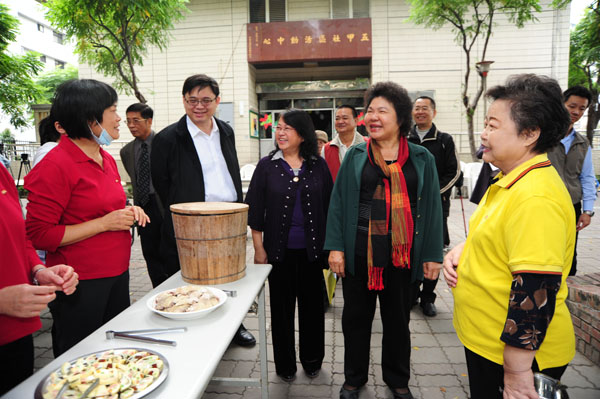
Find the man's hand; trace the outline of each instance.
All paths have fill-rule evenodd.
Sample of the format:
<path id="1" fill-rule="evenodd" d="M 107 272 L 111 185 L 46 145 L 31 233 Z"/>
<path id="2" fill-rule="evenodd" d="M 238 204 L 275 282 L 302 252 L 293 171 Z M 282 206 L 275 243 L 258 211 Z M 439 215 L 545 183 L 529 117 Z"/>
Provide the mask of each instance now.
<path id="1" fill-rule="evenodd" d="M 576 230 L 579 231 L 583 229 L 588 226 L 591 222 L 591 216 L 588 215 L 584 213 L 582 213 L 577 221 Z"/>
<path id="2" fill-rule="evenodd" d="M 442 266 L 442 264 L 437 262 L 424 262 L 423 265 L 424 273 L 424 277 L 427 279 L 432 280 L 436 280 L 439 276 L 440 270 Z"/>
<path id="3" fill-rule="evenodd" d="M 345 278 L 345 266 L 344 251 L 336 251 L 332 250 L 329 255 L 328 262 L 330 266 L 330 270 L 340 276 Z"/>

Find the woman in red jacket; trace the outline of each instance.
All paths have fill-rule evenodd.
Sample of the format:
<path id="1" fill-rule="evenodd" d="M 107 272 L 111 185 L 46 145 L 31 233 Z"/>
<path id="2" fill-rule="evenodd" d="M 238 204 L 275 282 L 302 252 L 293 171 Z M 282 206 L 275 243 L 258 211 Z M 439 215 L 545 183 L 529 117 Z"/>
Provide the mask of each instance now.
<path id="1" fill-rule="evenodd" d="M 25 233 L 25 226 L 16 188 L 13 179 L 4 166 L 0 165 L 0 239 L 0 322 L 0 376 L 0 396 L 32 374 L 34 361 L 32 333 L 38 330 L 41 326 L 39 315 L 49 302 L 55 298 L 55 291 L 60 290 L 68 296 L 74 292 L 79 279 L 72 267 L 61 264 L 46 268 L 40 260 Z"/>
<path id="2" fill-rule="evenodd" d="M 119 123 L 121 119 L 116 110 L 117 94 L 108 84 L 93 80 L 73 80 L 62 84 L 57 90 L 50 113 L 56 118 L 56 128 L 66 132 L 60 142 L 25 178 L 25 188 L 29 191 L 26 223 L 27 233 L 36 249 L 47 250 L 47 265 L 67 263 L 75 269 L 81 281 L 77 293 L 68 297 L 60 293 L 49 306 L 53 317 L 52 335 L 54 356 L 60 355 L 129 306 L 129 266 L 131 238 L 129 230 L 136 220 L 143 227 L 149 219 L 139 206 L 126 206 L 126 198 L 116 164 L 112 156 L 100 147 L 119 137 Z"/>

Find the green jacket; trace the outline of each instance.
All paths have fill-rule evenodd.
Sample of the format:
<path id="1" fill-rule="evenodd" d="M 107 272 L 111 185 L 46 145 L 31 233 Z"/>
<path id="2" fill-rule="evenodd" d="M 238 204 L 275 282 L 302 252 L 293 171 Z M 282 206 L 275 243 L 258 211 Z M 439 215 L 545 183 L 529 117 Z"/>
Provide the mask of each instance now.
<path id="1" fill-rule="evenodd" d="M 434 158 L 427 149 L 409 142 L 409 157 L 415 167 L 418 178 L 418 191 L 416 215 L 413 215 L 414 224 L 413 251 L 411 262 L 411 281 L 423 280 L 423 262 L 442 262 L 443 240 L 442 213 L 439 182 Z M 339 171 L 332 191 L 328 214 L 324 249 L 341 251 L 345 252 L 345 270 L 354 275 L 355 243 L 357 227 L 361 175 L 367 159 L 366 143 L 362 143 L 348 150 Z"/>

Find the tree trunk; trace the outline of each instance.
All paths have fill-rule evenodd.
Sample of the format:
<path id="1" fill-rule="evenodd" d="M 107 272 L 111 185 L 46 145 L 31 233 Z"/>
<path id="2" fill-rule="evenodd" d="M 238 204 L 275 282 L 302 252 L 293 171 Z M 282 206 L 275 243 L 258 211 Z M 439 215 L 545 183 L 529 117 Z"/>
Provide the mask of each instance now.
<path id="1" fill-rule="evenodd" d="M 598 123 L 600 120 L 600 109 L 599 105 L 597 101 L 598 93 L 592 90 L 592 102 L 588 109 L 588 117 L 586 129 L 587 138 L 593 149 L 594 145 L 593 140 L 594 135 L 594 131 L 598 125 Z"/>
<path id="2" fill-rule="evenodd" d="M 466 111 L 467 112 L 468 132 L 469 144 L 472 160 L 474 162 L 478 162 L 478 159 L 476 155 L 477 149 L 475 144 L 474 131 L 474 114 L 475 110 L 469 106 Z"/>
<path id="3" fill-rule="evenodd" d="M 137 83 L 135 89 L 134 87 L 134 92 L 135 96 L 140 102 L 141 103 L 146 104 L 147 102 L 147 101 L 143 95 L 139 90 L 137 87 Z"/>

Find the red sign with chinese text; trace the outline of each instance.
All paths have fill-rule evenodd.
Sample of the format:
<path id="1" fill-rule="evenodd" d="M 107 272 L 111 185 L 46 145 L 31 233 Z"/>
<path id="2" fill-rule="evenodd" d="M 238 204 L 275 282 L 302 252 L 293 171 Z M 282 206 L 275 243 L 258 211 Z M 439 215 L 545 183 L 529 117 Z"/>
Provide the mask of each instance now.
<path id="1" fill-rule="evenodd" d="M 248 63 L 316 61 L 326 61 L 356 59 L 369 59 L 372 55 L 371 28 L 371 18 L 361 18 L 359 19 L 337 19 L 263 23 L 249 23 L 247 27 L 248 53 Z"/>

